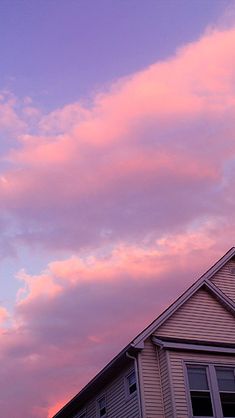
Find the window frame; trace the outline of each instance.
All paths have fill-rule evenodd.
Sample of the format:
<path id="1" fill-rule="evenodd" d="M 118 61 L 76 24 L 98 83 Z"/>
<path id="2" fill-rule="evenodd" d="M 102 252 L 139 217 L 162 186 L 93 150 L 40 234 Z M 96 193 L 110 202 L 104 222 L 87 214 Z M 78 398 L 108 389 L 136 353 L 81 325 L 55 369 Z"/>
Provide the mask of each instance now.
<path id="1" fill-rule="evenodd" d="M 137 395 L 137 379 L 135 369 L 132 369 L 125 375 L 124 380 L 125 390 L 126 400 L 128 400 Z M 135 378 L 135 382 L 136 388 L 134 392 L 130 393 L 130 387 L 128 379 L 134 372 Z"/>
<path id="2" fill-rule="evenodd" d="M 230 393 L 235 394 L 235 388 L 233 391 L 221 390 L 220 390 L 218 381 L 218 377 L 216 371 L 216 369 L 229 370 L 233 370 L 234 380 L 235 382 L 235 365 L 231 367 L 222 365 L 215 365 L 214 367 L 215 371 L 217 384 L 218 388 L 219 398 L 221 399 L 221 392 L 222 393 L 226 393 L 224 394 Z M 223 414 L 223 411 L 222 404 L 221 400 L 220 401 L 222 411 L 222 415 L 224 418 Z M 233 417 L 225 417 L 228 418 L 235 418 Z"/>
<path id="3" fill-rule="evenodd" d="M 189 363 L 191 364 L 186 364 L 186 369 L 187 387 L 188 397 L 190 408 L 191 417 L 194 418 L 208 418 L 208 416 L 195 416 L 193 415 L 193 411 L 191 397 L 191 392 L 194 391 L 190 387 L 188 372 L 188 368 L 190 367 L 199 368 L 204 367 L 206 370 L 206 375 L 208 387 L 208 390 L 198 390 L 198 391 L 207 393 L 209 392 L 211 400 L 213 415 L 209 417 L 211 418 L 215 418 L 215 411 L 212 394 L 212 389 L 211 384 L 209 371 L 208 364 L 195 364 Z"/>
<path id="4" fill-rule="evenodd" d="M 223 415 L 222 406 L 220 398 L 220 392 L 216 372 L 216 368 L 230 369 L 234 369 L 234 377 L 235 375 L 235 364 L 219 363 L 215 362 L 199 361 L 188 360 L 183 362 L 184 378 L 185 383 L 187 404 L 189 413 L 191 418 L 208 418 L 207 416 L 194 416 L 193 413 L 191 398 L 190 392 L 190 388 L 188 374 L 188 367 L 206 367 L 207 374 L 208 386 L 211 398 L 213 412 L 213 416 L 209 418 L 225 418 Z M 227 418 L 233 418 L 235 417 L 225 417 Z"/>
<path id="5" fill-rule="evenodd" d="M 106 418 L 107 416 L 107 400 L 106 395 L 104 392 L 103 394 L 99 396 L 96 400 L 96 414 L 98 418 L 104 418 L 102 417 Z M 104 397 L 105 403 L 105 413 L 104 415 L 100 415 L 101 410 L 99 404 L 99 403 Z"/>

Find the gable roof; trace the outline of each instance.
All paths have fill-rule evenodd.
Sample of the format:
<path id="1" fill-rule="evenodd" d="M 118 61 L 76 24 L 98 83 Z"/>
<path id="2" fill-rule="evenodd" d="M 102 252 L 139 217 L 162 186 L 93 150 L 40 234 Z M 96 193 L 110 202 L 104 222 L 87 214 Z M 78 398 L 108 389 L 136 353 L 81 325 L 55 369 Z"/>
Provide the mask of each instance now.
<path id="1" fill-rule="evenodd" d="M 122 365 L 126 364 L 128 360 L 126 353 L 133 354 L 144 348 L 144 341 L 151 336 L 153 332 L 175 313 L 188 299 L 202 287 L 204 287 L 228 310 L 235 316 L 235 303 L 220 290 L 215 284 L 210 281 L 214 274 L 218 272 L 227 262 L 235 256 L 235 247 L 233 247 L 207 271 L 173 303 L 156 319 L 139 334 L 115 357 L 71 400 L 53 417 L 56 418 L 66 418 L 69 413 L 73 413 L 78 404 L 83 404 L 88 400 L 90 395 L 94 393 L 94 389 L 102 385 L 104 385 L 113 374 Z"/>
<path id="2" fill-rule="evenodd" d="M 141 348 L 145 339 L 147 338 L 159 327 L 190 298 L 193 294 L 203 286 L 204 286 L 228 309 L 235 314 L 235 303 L 229 298 L 214 284 L 210 281 L 211 277 L 225 265 L 229 260 L 235 256 L 235 247 L 233 247 L 219 260 L 207 271 L 190 287 L 175 301 L 156 319 L 147 327 L 133 340 L 131 344 L 135 347 Z"/>

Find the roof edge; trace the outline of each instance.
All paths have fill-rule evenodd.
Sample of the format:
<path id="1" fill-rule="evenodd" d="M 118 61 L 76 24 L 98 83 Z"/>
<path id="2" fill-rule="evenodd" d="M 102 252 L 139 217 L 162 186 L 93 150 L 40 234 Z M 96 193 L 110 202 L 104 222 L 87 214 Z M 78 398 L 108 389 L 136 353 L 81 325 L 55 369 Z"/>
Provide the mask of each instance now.
<path id="1" fill-rule="evenodd" d="M 231 247 L 224 256 L 223 256 L 211 267 L 195 282 L 177 299 L 158 317 L 137 336 L 132 342 L 133 346 L 138 346 L 143 341 L 151 335 L 154 330 L 160 326 L 175 312 L 201 287 L 209 281 L 212 276 L 228 262 L 231 258 L 235 256 L 235 247 Z"/>
<path id="2" fill-rule="evenodd" d="M 102 370 L 96 375 L 82 388 L 78 394 L 77 394 L 60 409 L 52 418 L 64 418 L 68 416 L 66 414 L 68 409 L 72 408 L 81 400 L 83 396 L 88 396 L 89 390 L 91 390 L 92 386 L 98 384 L 100 379 L 108 372 L 109 372 L 114 368 L 116 364 L 126 357 L 126 353 L 129 352 L 132 354 L 139 351 L 140 348 L 136 347 L 135 347 L 130 343 L 122 349 L 110 362 L 106 364 Z"/>
<path id="3" fill-rule="evenodd" d="M 208 280 L 228 261 L 235 256 L 235 247 L 233 247 L 210 268 L 176 300 L 158 317 L 138 335 L 125 347 L 92 379 L 87 383 L 88 384 L 52 417 L 55 418 L 66 418 L 66 411 L 80 400 L 85 393 L 88 393 L 92 386 L 98 383 L 99 379 L 117 364 L 126 354 L 129 350 L 133 353 L 137 352 L 144 348 L 144 341 L 151 335 L 154 330 L 160 326 L 175 312 L 198 290 L 204 285 L 219 299 L 235 314 L 235 304 L 215 285 Z"/>

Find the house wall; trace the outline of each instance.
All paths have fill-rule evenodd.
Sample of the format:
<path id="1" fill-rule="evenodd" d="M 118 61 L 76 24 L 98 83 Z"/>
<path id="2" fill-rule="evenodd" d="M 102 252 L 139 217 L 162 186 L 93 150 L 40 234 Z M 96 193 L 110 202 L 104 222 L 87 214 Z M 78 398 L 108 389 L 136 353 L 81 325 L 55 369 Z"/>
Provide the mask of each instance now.
<path id="1" fill-rule="evenodd" d="M 229 297 L 235 302 L 235 274 L 232 274 L 232 269 L 235 269 L 235 259 L 231 259 L 230 261 L 225 264 L 225 266 L 220 269 L 211 279 L 212 282 L 217 286 Z"/>
<path id="2" fill-rule="evenodd" d="M 85 409 L 87 418 L 94 418 L 98 417 L 97 412 L 97 399 L 103 395 L 107 396 L 106 397 L 107 416 L 110 418 L 140 418 L 139 411 L 137 391 L 132 396 L 128 397 L 126 396 L 125 379 L 126 375 L 134 369 L 134 363 L 133 366 L 124 369 L 110 384 L 105 387 L 101 388 L 100 392 L 85 405 L 72 416 L 67 418 L 73 418 L 77 416 L 81 412 Z"/>
<path id="3" fill-rule="evenodd" d="M 214 354 L 212 355 L 208 354 L 196 353 L 169 351 L 170 369 L 170 378 L 172 383 L 173 401 L 174 404 L 173 407 L 174 414 L 171 416 L 174 418 L 189 418 L 190 414 L 188 409 L 187 394 L 187 388 L 185 383 L 184 366 L 184 362 L 191 362 L 206 363 L 206 364 L 210 363 L 227 366 L 228 365 L 235 365 L 235 356 Z"/>
<path id="4" fill-rule="evenodd" d="M 151 341 L 151 339 L 147 339 L 144 344 L 144 348 L 142 351 L 140 356 L 141 360 L 141 374 L 140 378 L 142 381 L 143 401 L 144 417 L 151 418 L 163 418 L 164 416 L 163 402 L 162 385 L 162 379 L 160 367 L 159 354 Z M 165 373 L 164 378 L 165 380 Z"/>
<path id="5" fill-rule="evenodd" d="M 165 350 L 159 349 L 158 350 L 160 366 L 161 379 L 162 387 L 163 401 L 164 411 L 164 415 L 163 413 L 164 418 L 172 418 L 173 409 L 172 408 L 172 391 L 170 378 L 169 367 L 169 361 L 168 354 Z"/>
<path id="6" fill-rule="evenodd" d="M 235 320 L 233 315 L 229 312 L 209 293 L 205 289 L 200 289 L 161 326 L 157 330 L 154 334 L 156 336 L 182 338 L 197 340 L 195 339 L 207 341 L 231 343 L 235 343 Z"/>

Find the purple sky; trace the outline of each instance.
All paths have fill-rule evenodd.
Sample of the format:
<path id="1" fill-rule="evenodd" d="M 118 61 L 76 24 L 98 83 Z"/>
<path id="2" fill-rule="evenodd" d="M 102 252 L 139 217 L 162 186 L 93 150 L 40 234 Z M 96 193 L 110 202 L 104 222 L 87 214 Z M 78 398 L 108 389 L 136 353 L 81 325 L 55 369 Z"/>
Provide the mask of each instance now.
<path id="1" fill-rule="evenodd" d="M 0 413 L 15 418 L 47 418 L 72 396 L 124 345 L 230 247 L 234 245 L 235 105 L 235 5 L 234 1 L 188 0 L 147 0 L 19 1 L 1 0 L 0 5 L 0 46 L 1 54 L 0 77 L 0 293 L 1 372 L 0 383 Z"/>
<path id="2" fill-rule="evenodd" d="M 0 6 L 1 31 L 0 42 L 1 57 L 0 76 L 2 88 L 11 88 L 17 96 L 30 96 L 46 111 L 78 100 L 82 97 L 86 101 L 96 90 L 121 77 L 142 69 L 159 59 L 163 59 L 174 53 L 176 48 L 190 41 L 197 39 L 207 25 L 216 22 L 225 8 L 232 2 L 225 0 L 216 1 L 206 0 L 120 0 L 116 1 L 104 0 L 68 0 L 43 0 L 33 1 L 2 0 Z"/>

